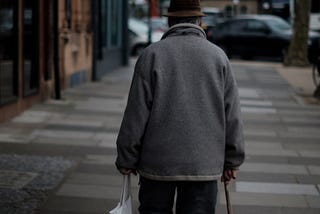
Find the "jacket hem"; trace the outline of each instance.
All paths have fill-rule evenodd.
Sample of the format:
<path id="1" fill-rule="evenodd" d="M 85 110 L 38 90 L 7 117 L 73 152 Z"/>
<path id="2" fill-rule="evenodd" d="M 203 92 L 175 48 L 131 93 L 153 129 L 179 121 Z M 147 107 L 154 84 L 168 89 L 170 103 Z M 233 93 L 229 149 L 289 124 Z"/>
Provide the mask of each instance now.
<path id="1" fill-rule="evenodd" d="M 141 176 L 151 180 L 166 181 L 212 181 L 217 180 L 221 178 L 222 174 L 212 175 L 183 175 L 167 176 L 155 175 L 144 172 L 140 170 L 138 170 L 138 172 Z"/>

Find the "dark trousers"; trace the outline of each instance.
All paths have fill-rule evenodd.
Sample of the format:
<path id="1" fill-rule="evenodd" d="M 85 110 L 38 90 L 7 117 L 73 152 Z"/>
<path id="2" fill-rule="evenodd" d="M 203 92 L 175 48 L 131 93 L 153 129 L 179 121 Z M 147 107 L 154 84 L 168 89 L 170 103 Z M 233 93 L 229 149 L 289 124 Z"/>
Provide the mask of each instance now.
<path id="1" fill-rule="evenodd" d="M 173 214 L 173 209 L 175 194 L 177 191 L 176 210 L 176 214 L 214 214 L 217 196 L 217 181 L 155 181 L 140 177 L 140 184 L 139 197 L 140 205 L 139 210 L 141 214 Z"/>

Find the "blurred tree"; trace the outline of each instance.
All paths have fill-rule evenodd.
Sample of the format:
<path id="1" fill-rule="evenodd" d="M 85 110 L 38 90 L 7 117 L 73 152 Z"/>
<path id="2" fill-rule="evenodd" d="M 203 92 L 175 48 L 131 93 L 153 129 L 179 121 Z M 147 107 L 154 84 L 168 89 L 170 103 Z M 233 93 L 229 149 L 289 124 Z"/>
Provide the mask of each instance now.
<path id="1" fill-rule="evenodd" d="M 296 0 L 295 7 L 295 12 L 293 26 L 293 34 L 289 48 L 287 54 L 285 54 L 284 65 L 291 66 L 305 66 L 309 65 L 308 56 L 308 47 L 307 43 L 308 43 L 309 20 L 310 14 L 311 0 Z"/>

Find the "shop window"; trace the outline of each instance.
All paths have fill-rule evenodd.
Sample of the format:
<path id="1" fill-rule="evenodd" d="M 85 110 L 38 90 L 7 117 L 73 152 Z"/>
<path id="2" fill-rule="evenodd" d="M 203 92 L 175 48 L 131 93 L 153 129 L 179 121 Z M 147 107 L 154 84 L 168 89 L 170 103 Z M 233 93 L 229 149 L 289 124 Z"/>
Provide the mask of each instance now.
<path id="1" fill-rule="evenodd" d="M 70 29 L 71 27 L 71 17 L 72 11 L 71 4 L 71 0 L 65 0 L 65 14 L 66 18 L 65 19 L 67 27 L 66 25 L 66 27 Z"/>
<path id="2" fill-rule="evenodd" d="M 240 10 L 240 14 L 247 14 L 248 10 L 247 6 L 243 5 L 244 6 L 241 6 Z"/>
<path id="3" fill-rule="evenodd" d="M 100 12 L 99 17 L 100 29 L 99 27 L 100 33 L 100 43 L 102 47 L 106 47 L 107 43 L 107 2 L 105 0 L 101 0 L 100 5 Z"/>
<path id="4" fill-rule="evenodd" d="M 232 17 L 232 6 L 229 5 L 225 7 L 225 17 L 229 17 L 228 18 Z"/>
<path id="5" fill-rule="evenodd" d="M 38 92 L 39 84 L 39 76 L 37 62 L 38 55 L 37 40 L 38 35 L 37 32 L 37 0 L 24 0 L 23 11 L 23 92 L 25 96 L 33 94 Z"/>
<path id="6" fill-rule="evenodd" d="M 1 0 L 0 3 L 0 105 L 10 102 L 16 99 L 17 95 L 17 59 L 18 55 L 17 38 L 17 8 L 18 0 Z"/>
<path id="7" fill-rule="evenodd" d="M 98 3 L 99 12 L 98 19 L 98 36 L 97 40 L 98 44 L 98 59 L 103 59 L 105 54 L 107 50 L 113 49 L 121 47 L 122 39 L 122 1 L 116 0 L 100 0 Z"/>
<path id="8" fill-rule="evenodd" d="M 107 0 L 107 21 L 108 19 L 107 28 L 107 45 L 109 49 L 113 48 L 117 48 L 121 46 L 121 39 L 122 19 L 122 1 L 116 0 Z"/>

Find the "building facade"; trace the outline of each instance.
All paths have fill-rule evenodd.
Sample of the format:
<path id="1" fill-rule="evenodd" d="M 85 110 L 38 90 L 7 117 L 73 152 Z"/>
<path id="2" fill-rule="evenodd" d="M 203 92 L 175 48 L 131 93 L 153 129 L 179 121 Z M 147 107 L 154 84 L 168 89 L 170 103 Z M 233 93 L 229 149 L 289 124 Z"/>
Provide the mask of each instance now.
<path id="1" fill-rule="evenodd" d="M 34 104 L 52 98 L 60 98 L 60 91 L 70 87 L 75 87 L 85 82 L 93 80 L 99 80 L 103 75 L 128 62 L 127 15 L 127 0 L 8 0 L 0 0 L 0 122 L 6 121 L 20 113 Z"/>
<path id="2" fill-rule="evenodd" d="M 91 17 L 91 0 L 59 0 L 59 9 L 58 13 L 59 23 L 59 51 L 60 73 L 61 90 L 70 87 L 74 87 L 92 79 L 92 40 Z"/>
<path id="3" fill-rule="evenodd" d="M 257 14 L 259 10 L 260 0 L 204 0 L 202 1 L 201 2 L 201 6 L 204 7 L 214 7 L 219 9 L 224 13 L 225 17 L 229 17 L 240 14 Z"/>
<path id="4" fill-rule="evenodd" d="M 48 2 L 39 0 L 2 0 L 0 3 L 0 121 L 5 121 L 16 115 L 36 102 L 43 100 L 47 95 L 46 91 L 50 88 L 51 80 L 47 74 L 48 62 L 47 54 L 48 46 L 48 33 L 47 28 L 49 11 L 47 5 Z"/>
<path id="5" fill-rule="evenodd" d="M 128 61 L 128 0 L 92 0 L 91 3 L 92 25 L 93 32 L 94 36 L 93 41 L 93 80 L 99 80 L 105 74 L 109 72 L 122 65 L 126 65 Z"/>

